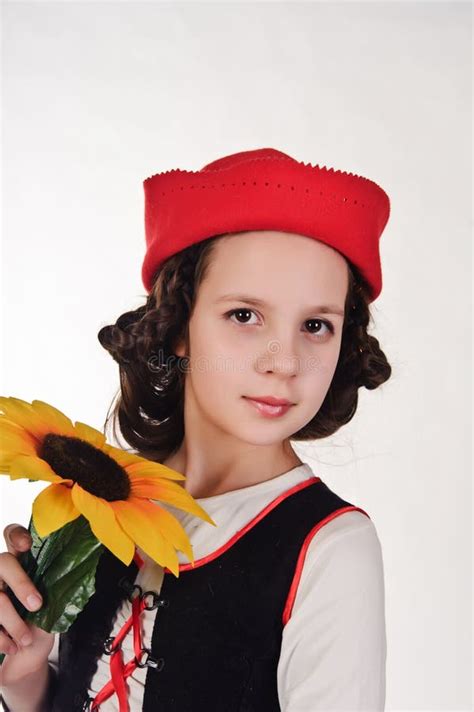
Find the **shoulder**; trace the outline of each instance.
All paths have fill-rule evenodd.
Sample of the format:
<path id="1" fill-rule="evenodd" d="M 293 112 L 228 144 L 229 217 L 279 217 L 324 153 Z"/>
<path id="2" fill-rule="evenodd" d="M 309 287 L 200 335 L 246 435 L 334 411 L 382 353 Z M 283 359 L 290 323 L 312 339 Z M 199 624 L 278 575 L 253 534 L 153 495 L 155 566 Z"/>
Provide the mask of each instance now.
<path id="1" fill-rule="evenodd" d="M 320 557 L 329 549 L 346 549 L 352 541 L 356 547 L 380 545 L 377 530 L 370 516 L 359 510 L 349 510 L 335 516 L 316 530 L 309 544 L 307 554 L 313 559 Z"/>
<path id="2" fill-rule="evenodd" d="M 294 611 L 317 586 L 332 596 L 339 596 L 365 592 L 377 596 L 383 595 L 384 579 L 382 548 L 376 527 L 370 517 L 358 510 L 350 510 L 333 518 L 316 531 L 307 544 L 300 570 L 298 586 L 293 607 Z"/>
<path id="3" fill-rule="evenodd" d="M 380 542 L 373 521 L 360 511 L 349 510 L 330 520 L 315 533 L 306 550 L 299 580 L 295 578 L 298 585 L 283 632 L 281 652 L 278 668 L 278 688 L 282 712 L 292 709 L 317 711 L 342 710 L 363 711 L 384 709 L 385 687 L 386 638 L 383 564 Z"/>

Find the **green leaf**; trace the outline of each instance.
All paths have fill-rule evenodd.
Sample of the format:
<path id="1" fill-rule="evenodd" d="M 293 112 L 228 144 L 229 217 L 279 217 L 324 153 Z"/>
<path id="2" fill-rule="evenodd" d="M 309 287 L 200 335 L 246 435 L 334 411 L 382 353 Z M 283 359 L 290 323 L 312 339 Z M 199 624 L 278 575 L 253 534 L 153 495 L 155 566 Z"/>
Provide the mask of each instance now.
<path id="1" fill-rule="evenodd" d="M 43 597 L 43 605 L 39 610 L 34 612 L 27 610 L 8 587 L 6 592 L 20 616 L 26 621 L 30 622 L 48 632 L 63 632 L 67 631 L 95 591 L 95 577 L 98 561 L 105 548 L 91 531 L 89 523 L 82 515 L 78 518 L 44 538 L 39 537 L 31 517 L 29 527 L 32 538 L 32 549 L 20 554 L 18 558 L 22 566 Z M 5 655 L 0 654 L 0 665 Z"/>

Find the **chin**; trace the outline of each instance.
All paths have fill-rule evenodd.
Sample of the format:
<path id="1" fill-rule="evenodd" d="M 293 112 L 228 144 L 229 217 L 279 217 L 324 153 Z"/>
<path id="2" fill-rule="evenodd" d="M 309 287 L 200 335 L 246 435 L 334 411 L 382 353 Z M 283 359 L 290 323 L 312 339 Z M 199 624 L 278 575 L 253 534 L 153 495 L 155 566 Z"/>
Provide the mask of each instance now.
<path id="1" fill-rule="evenodd" d="M 235 437 L 248 445 L 251 445 L 257 447 L 266 447 L 275 445 L 290 437 L 292 432 L 283 431 L 274 424 L 269 430 L 268 425 L 264 423 L 260 428 L 254 424 L 256 423 L 249 423 L 246 428 L 242 428 L 240 432 L 235 433 Z M 266 426 L 264 432 L 263 425 Z"/>

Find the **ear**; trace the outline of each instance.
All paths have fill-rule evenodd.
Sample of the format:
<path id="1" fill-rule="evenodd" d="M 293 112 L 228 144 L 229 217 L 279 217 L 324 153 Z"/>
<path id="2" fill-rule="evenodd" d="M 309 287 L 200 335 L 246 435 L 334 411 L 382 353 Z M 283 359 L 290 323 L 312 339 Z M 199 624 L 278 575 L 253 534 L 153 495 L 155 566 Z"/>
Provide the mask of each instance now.
<path id="1" fill-rule="evenodd" d="M 174 350 L 174 354 L 177 356 L 182 358 L 186 356 L 186 346 L 184 342 L 185 341 L 177 341 L 175 345 Z"/>

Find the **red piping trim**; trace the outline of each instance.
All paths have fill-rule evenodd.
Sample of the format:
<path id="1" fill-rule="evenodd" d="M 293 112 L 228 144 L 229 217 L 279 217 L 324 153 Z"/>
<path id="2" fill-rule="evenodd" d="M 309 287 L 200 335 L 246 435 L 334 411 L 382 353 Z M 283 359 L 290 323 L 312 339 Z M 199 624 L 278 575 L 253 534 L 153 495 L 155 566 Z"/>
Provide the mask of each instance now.
<path id="1" fill-rule="evenodd" d="M 132 602 L 132 613 L 113 640 L 110 663 L 111 679 L 101 688 L 92 701 L 91 708 L 94 712 L 99 709 L 101 704 L 115 693 L 118 697 L 119 707 L 119 712 L 129 712 L 128 691 L 126 680 L 134 671 L 143 651 L 142 647 L 140 617 L 145 605 L 145 600 L 135 597 Z M 319 477 L 312 476 L 306 480 L 292 487 L 271 502 L 255 517 L 242 528 L 224 545 L 209 555 L 200 559 L 193 564 L 181 564 L 179 570 L 189 570 L 197 565 L 201 566 L 216 558 L 228 549 L 282 501 L 292 494 L 296 492 L 321 481 Z M 283 626 L 290 618 L 307 550 L 314 535 L 326 524 L 334 518 L 348 511 L 360 511 L 368 517 L 367 513 L 359 507 L 351 505 L 340 508 L 318 523 L 307 535 L 300 551 L 295 571 L 283 613 Z M 121 643 L 132 626 L 135 657 L 124 664 L 120 642 Z M 145 562 L 136 548 L 133 559 L 140 569 Z M 164 573 L 172 573 L 165 566 Z"/>
<path id="2" fill-rule="evenodd" d="M 111 646 L 112 652 L 110 662 L 111 679 L 103 686 L 92 700 L 91 709 L 95 712 L 100 709 L 100 705 L 115 693 L 119 703 L 119 712 L 129 712 L 127 679 L 136 668 L 142 651 L 141 644 L 140 615 L 144 608 L 145 600 L 135 597 L 132 602 L 132 613 L 115 637 Z M 322 480 L 318 477 L 312 476 L 288 489 L 273 500 L 257 515 L 238 531 L 222 546 L 210 554 L 201 558 L 197 562 L 179 565 L 179 570 L 184 571 L 207 564 L 225 552 L 271 511 L 282 501 L 293 494 L 309 486 L 316 484 Z M 133 625 L 133 634 L 135 658 L 124 663 L 120 644 Z M 133 559 L 140 569 L 145 562 L 136 548 Z M 164 573 L 172 573 L 168 568 L 164 567 Z"/>
<path id="3" fill-rule="evenodd" d="M 271 511 L 282 501 L 296 492 L 321 481 L 321 477 L 312 476 L 301 482 L 293 486 L 286 491 L 282 493 L 272 501 L 257 515 L 242 528 L 235 533 L 226 543 L 213 552 L 197 560 L 193 563 L 183 563 L 179 565 L 179 572 L 191 570 L 204 565 L 212 561 L 224 553 L 229 549 L 243 536 Z M 164 567 L 164 573 L 173 573 L 166 567 Z"/>
<path id="4" fill-rule="evenodd" d="M 300 580 L 307 550 L 313 538 L 322 527 L 335 518 L 348 511 L 358 511 L 364 514 L 370 519 L 369 515 L 362 508 L 352 505 L 348 505 L 336 510 L 323 519 L 314 526 L 307 535 L 304 541 L 299 554 L 294 574 L 285 605 L 282 617 L 283 626 L 285 626 L 290 618 L 292 611 Z"/>

